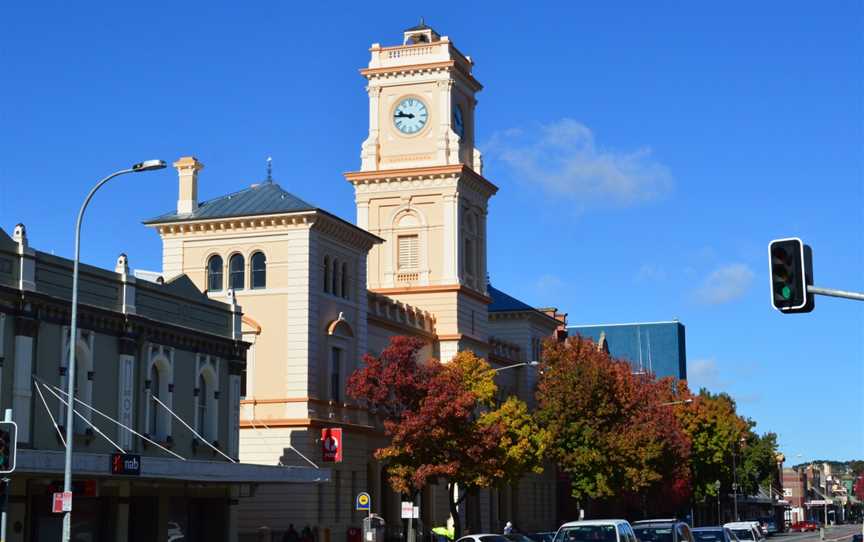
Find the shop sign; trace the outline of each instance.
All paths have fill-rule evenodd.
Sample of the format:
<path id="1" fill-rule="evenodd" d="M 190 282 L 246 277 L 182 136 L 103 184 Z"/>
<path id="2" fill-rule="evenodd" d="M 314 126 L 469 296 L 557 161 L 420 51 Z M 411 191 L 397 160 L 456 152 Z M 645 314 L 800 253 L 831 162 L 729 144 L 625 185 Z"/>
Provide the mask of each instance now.
<path id="1" fill-rule="evenodd" d="M 322 448 L 322 460 L 325 462 L 341 462 L 343 457 L 343 451 L 342 428 L 323 428 L 321 436 Z"/>
<path id="2" fill-rule="evenodd" d="M 111 457 L 111 475 L 124 475 L 139 476 L 141 472 L 141 455 L 129 454 L 113 453 Z"/>

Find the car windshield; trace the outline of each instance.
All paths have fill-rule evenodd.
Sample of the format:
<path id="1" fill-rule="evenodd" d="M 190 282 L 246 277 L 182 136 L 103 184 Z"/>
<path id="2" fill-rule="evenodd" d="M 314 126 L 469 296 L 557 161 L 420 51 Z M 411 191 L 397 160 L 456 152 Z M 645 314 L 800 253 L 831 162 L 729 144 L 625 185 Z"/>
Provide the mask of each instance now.
<path id="1" fill-rule="evenodd" d="M 697 542 L 719 542 L 723 540 L 723 535 L 721 531 L 702 531 L 694 530 L 692 532 L 694 537 Z"/>
<path id="2" fill-rule="evenodd" d="M 673 542 L 672 526 L 636 526 L 634 529 L 636 535 L 639 540 L 643 542 Z"/>
<path id="3" fill-rule="evenodd" d="M 531 538 L 525 535 L 516 533 L 510 533 L 512 534 L 503 535 L 506 539 L 512 542 L 532 542 Z"/>
<path id="4" fill-rule="evenodd" d="M 616 542 L 617 538 L 614 525 L 578 525 L 580 526 L 562 527 L 555 537 L 554 542 Z"/>
<path id="5" fill-rule="evenodd" d="M 499 535 L 488 535 L 484 536 L 480 536 L 479 539 L 482 542 L 509 542 L 508 539 L 503 536 Z M 473 539 L 467 538 L 464 540 L 467 542 L 473 542 Z"/>
<path id="6" fill-rule="evenodd" d="M 755 540 L 752 531 L 749 529 L 732 529 L 732 530 L 738 538 L 740 540 Z"/>

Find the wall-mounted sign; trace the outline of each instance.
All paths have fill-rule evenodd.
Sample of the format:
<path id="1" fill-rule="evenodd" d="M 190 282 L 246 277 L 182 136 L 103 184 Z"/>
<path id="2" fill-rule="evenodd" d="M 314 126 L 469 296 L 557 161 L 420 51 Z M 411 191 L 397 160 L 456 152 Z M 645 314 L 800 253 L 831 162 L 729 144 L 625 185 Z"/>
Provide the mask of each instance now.
<path id="1" fill-rule="evenodd" d="M 111 457 L 111 475 L 124 475 L 139 476 L 141 472 L 141 455 L 113 453 Z"/>
<path id="2" fill-rule="evenodd" d="M 342 428 L 323 428 L 321 433 L 322 453 L 322 460 L 325 462 L 341 462 L 343 457 L 343 449 Z"/>

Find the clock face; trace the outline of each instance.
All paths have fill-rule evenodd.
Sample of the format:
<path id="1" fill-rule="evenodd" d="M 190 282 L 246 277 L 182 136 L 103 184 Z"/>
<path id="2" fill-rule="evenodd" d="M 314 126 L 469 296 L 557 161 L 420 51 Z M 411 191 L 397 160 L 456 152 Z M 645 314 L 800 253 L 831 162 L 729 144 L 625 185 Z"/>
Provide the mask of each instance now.
<path id="1" fill-rule="evenodd" d="M 464 136 L 464 123 L 462 110 L 459 106 L 455 106 L 454 111 L 454 130 L 462 139 Z"/>
<path id="2" fill-rule="evenodd" d="M 401 100 L 395 109 L 393 115 L 393 121 L 396 128 L 401 132 L 405 134 L 414 134 L 422 130 L 428 120 L 428 109 L 424 102 L 417 98 L 413 97 L 408 97 Z"/>

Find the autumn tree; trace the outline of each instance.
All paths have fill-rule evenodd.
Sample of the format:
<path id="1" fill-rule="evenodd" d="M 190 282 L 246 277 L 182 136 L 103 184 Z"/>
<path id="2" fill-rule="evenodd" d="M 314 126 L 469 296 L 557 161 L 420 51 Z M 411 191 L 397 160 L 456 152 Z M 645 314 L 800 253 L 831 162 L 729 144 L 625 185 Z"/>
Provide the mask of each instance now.
<path id="1" fill-rule="evenodd" d="M 731 493 L 733 484 L 732 455 L 740 445 L 740 439 L 748 434 L 749 427 L 747 422 L 737 414 L 734 400 L 727 394 L 713 394 L 704 389 L 694 396 L 687 388 L 685 383 L 680 382 L 677 396 L 691 399 L 691 403 L 678 407 L 674 410 L 680 425 L 688 436 L 691 443 L 690 463 L 694 497 L 697 502 L 716 499 L 718 492 L 716 481 L 721 481 L 720 492 Z"/>
<path id="2" fill-rule="evenodd" d="M 666 381 L 658 382 L 649 376 L 638 378 L 634 376 L 628 363 L 614 360 L 591 341 L 577 336 L 562 343 L 548 343 L 544 352 L 537 394 L 539 420 L 549 434 L 548 454 L 570 478 L 572 495 L 576 498 L 603 498 L 644 492 L 659 488 L 664 480 L 682 480 L 677 492 L 689 495 L 689 473 L 686 466 L 689 454 L 689 441 L 680 429 L 673 411 L 659 399 L 664 396 L 663 387 L 671 385 Z"/>
<path id="3" fill-rule="evenodd" d="M 383 416 L 386 435 L 391 439 L 389 445 L 375 451 L 375 457 L 385 464 L 389 484 L 397 492 L 414 495 L 429 483 L 438 480 L 446 481 L 456 537 L 461 536 L 461 522 L 457 508 L 469 491 L 517 479 L 529 471 L 539 472 L 545 438 L 523 402 L 512 396 L 499 405 L 495 400 L 497 388 L 494 382 L 494 372 L 485 361 L 470 352 L 460 352 L 449 364 L 417 359 L 423 343 L 404 337 L 395 337 L 379 358 L 367 356 L 363 367 L 352 375 L 348 384 L 348 394 Z"/>

